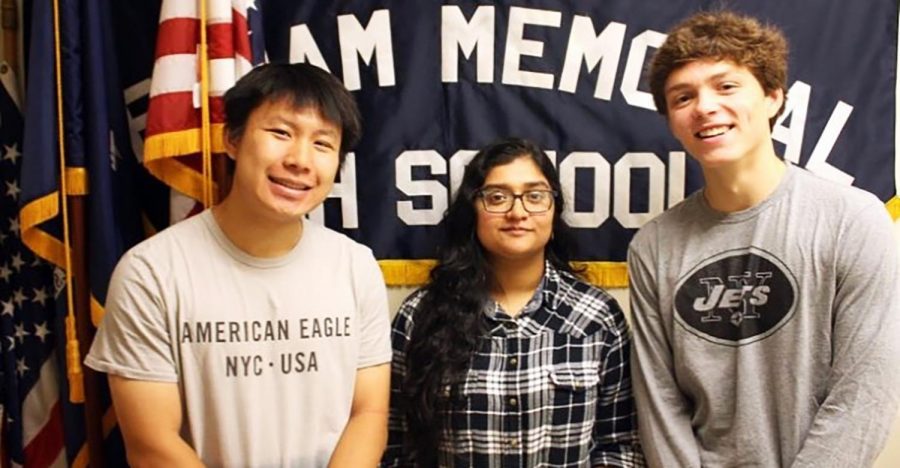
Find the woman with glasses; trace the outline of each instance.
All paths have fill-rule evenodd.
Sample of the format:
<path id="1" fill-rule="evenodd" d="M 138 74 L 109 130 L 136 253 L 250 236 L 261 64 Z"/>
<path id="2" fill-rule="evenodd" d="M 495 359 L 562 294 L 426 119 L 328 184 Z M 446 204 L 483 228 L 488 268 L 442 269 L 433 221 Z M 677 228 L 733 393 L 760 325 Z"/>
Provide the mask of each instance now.
<path id="1" fill-rule="evenodd" d="M 629 339 L 623 314 L 613 298 L 575 276 L 569 264 L 564 242 L 563 203 L 559 178 L 550 160 L 535 144 L 516 138 L 492 143 L 477 154 L 466 169 L 462 184 L 444 219 L 445 238 L 429 283 L 406 299 L 394 321 L 392 335 L 393 348 L 390 435 L 382 466 L 456 467 L 611 466 L 620 467 L 643 466 L 637 438 L 628 360 Z"/>

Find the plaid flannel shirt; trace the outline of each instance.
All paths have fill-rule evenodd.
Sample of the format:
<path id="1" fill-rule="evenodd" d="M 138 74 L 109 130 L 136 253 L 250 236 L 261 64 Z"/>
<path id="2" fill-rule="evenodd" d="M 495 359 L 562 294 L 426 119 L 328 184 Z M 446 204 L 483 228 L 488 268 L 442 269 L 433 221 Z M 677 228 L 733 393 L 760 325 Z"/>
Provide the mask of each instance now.
<path id="1" fill-rule="evenodd" d="M 629 365 L 629 338 L 624 315 L 615 300 L 603 291 L 553 267 L 548 263 L 540 286 L 532 299 L 517 317 L 511 318 L 494 300 L 486 304 L 484 311 L 490 325 L 488 342 L 477 351 L 464 382 L 447 386 L 445 393 L 451 399 L 450 408 L 442 417 L 442 436 L 439 445 L 438 462 L 441 467 L 570 467 L 578 466 L 639 467 L 644 465 L 637 434 Z M 416 311 L 424 294 L 420 289 L 404 301 L 393 323 L 392 401 L 389 428 L 389 441 L 381 466 L 413 466 L 411 453 L 404 448 L 405 418 L 398 409 L 399 387 L 405 375 L 405 351 L 413 328 Z"/>

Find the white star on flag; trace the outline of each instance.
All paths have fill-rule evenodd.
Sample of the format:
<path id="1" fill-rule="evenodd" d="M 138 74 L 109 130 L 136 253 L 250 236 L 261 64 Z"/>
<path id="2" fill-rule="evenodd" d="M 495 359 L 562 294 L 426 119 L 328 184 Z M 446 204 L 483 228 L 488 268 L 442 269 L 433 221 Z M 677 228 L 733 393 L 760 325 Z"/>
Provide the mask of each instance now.
<path id="1" fill-rule="evenodd" d="M 21 271 L 21 267 L 25 265 L 25 263 L 22 258 L 21 253 L 16 253 L 16 254 L 12 256 L 12 266 L 16 271 L 17 273 Z"/>
<path id="2" fill-rule="evenodd" d="M 35 330 L 34 335 L 40 339 L 42 343 L 45 341 L 47 335 L 51 333 L 47 326 L 46 322 L 42 322 L 39 324 L 35 325 Z"/>
<path id="3" fill-rule="evenodd" d="M 23 303 L 27 298 L 21 288 L 18 288 L 14 293 L 13 302 L 15 302 L 17 307 L 21 308 Z"/>
<path id="4" fill-rule="evenodd" d="M 1 279 L 5 282 L 9 282 L 9 279 L 12 273 L 12 269 L 11 271 L 6 264 L 2 264 L 4 265 L 0 265 L 0 279 Z"/>
<path id="5" fill-rule="evenodd" d="M 38 302 L 42 306 L 44 306 L 48 296 L 44 288 L 40 287 L 41 288 L 33 288 L 34 294 L 33 302 Z"/>
<path id="6" fill-rule="evenodd" d="M 14 336 L 18 339 L 20 344 L 24 342 L 25 337 L 29 335 L 31 333 L 29 333 L 25 330 L 24 325 L 16 325 L 15 327 L 15 331 Z"/>
<path id="7" fill-rule="evenodd" d="M 17 372 L 20 376 L 24 375 L 26 371 L 30 369 L 25 363 L 25 359 L 23 358 L 17 360 Z"/>
<path id="8" fill-rule="evenodd" d="M 10 300 L 11 301 L 2 301 L 2 312 L 0 312 L 0 315 L 6 315 L 13 316 L 14 314 L 14 302 Z"/>
<path id="9" fill-rule="evenodd" d="M 14 200 L 18 200 L 18 196 L 22 190 L 18 186 L 17 180 L 16 182 L 15 180 L 11 182 L 5 182 L 6 186 L 7 186 L 6 195 L 11 196 Z"/>
<path id="10" fill-rule="evenodd" d="M 17 160 L 21 155 L 17 148 L 18 144 L 17 142 L 11 146 L 7 145 L 4 145 L 4 150 L 3 160 L 8 160 L 15 164 Z"/>

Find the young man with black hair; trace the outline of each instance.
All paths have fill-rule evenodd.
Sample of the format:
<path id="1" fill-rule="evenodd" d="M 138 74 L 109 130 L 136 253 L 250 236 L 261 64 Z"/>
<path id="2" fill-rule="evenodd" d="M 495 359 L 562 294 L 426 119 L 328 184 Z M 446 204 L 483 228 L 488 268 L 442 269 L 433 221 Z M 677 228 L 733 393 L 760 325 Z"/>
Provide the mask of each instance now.
<path id="1" fill-rule="evenodd" d="M 706 186 L 643 227 L 631 243 L 628 256 L 634 333 L 633 376 L 642 442 L 650 466 L 683 467 L 869 467 L 883 446 L 900 397 L 900 297 L 897 290 L 900 267 L 892 224 L 882 203 L 871 194 L 824 180 L 777 157 L 771 138 L 771 128 L 785 104 L 787 44 L 781 32 L 754 19 L 728 12 L 698 13 L 674 28 L 651 62 L 650 85 L 658 110 L 666 116 L 671 131 L 702 168 Z"/>
<path id="2" fill-rule="evenodd" d="M 353 98 L 334 77 L 308 64 L 264 65 L 245 75 L 225 96 L 225 148 L 235 164 L 232 188 L 221 203 L 158 234 L 130 250 L 118 264 L 111 282 L 105 317 L 85 364 L 108 374 L 114 403 L 131 464 L 138 466 L 375 466 L 386 444 L 390 362 L 389 319 L 383 279 L 370 250 L 343 236 L 302 218 L 326 199 L 344 156 L 360 137 L 360 117 Z"/>

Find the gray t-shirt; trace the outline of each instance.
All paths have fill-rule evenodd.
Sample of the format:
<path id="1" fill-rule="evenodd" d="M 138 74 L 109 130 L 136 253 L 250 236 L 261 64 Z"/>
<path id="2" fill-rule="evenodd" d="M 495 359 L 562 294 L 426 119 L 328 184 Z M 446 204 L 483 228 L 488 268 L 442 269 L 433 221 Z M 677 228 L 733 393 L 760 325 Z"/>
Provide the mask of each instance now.
<path id="1" fill-rule="evenodd" d="M 884 207 L 873 195 L 829 182 L 791 165 L 773 195 L 746 211 L 727 214 L 710 209 L 700 191 L 645 225 L 630 244 L 629 253 L 634 339 L 632 369 L 642 442 L 650 466 L 707 467 L 869 467 L 885 442 L 900 397 L 900 305 L 897 287 L 900 267 L 893 227 Z"/>
<path id="2" fill-rule="evenodd" d="M 302 238 L 290 253 L 275 259 L 250 257 L 231 243 L 218 226 L 209 210 L 163 231 L 127 252 L 113 273 L 106 305 L 106 313 L 85 364 L 94 369 L 132 379 L 178 383 L 184 410 L 183 436 L 208 466 L 326 466 L 348 419 L 357 369 L 390 362 L 389 319 L 384 281 L 370 250 L 344 236 L 305 220 Z"/>

